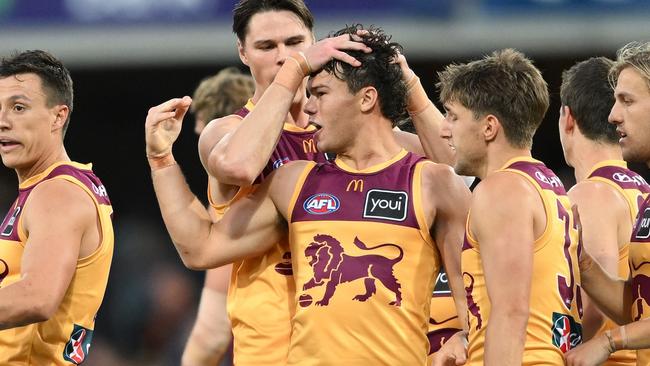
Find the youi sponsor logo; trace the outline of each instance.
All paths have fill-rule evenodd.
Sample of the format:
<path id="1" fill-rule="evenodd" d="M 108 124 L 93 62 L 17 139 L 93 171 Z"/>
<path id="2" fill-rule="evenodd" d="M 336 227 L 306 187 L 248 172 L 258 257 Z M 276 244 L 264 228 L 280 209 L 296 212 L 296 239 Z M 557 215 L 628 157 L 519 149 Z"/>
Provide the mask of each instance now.
<path id="1" fill-rule="evenodd" d="M 367 192 L 364 208 L 363 215 L 364 218 L 373 218 L 390 220 L 395 221 L 404 221 L 407 215 L 408 201 L 408 196 L 407 192 L 401 191 L 393 191 L 387 190 L 373 189 Z"/>
<path id="2" fill-rule="evenodd" d="M 305 211 L 311 214 L 320 215 L 328 214 L 332 213 L 336 211 L 340 208 L 340 200 L 335 196 L 331 194 L 327 193 L 318 193 L 311 196 L 304 202 L 303 207 Z"/>

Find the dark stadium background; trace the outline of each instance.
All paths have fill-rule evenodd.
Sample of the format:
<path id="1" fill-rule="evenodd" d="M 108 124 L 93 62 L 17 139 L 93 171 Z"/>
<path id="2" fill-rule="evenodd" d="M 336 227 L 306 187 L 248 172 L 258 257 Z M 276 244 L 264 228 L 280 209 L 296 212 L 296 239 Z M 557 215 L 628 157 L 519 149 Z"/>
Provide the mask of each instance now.
<path id="1" fill-rule="evenodd" d="M 17 1 L 0 0 L 0 54 L 5 55 L 16 49 L 45 48 L 60 56 L 71 70 L 75 86 L 75 105 L 66 139 L 67 152 L 74 161 L 93 163 L 95 172 L 104 182 L 113 204 L 116 236 L 115 256 L 106 298 L 97 320 L 95 337 L 87 365 L 177 365 L 186 334 L 192 323 L 202 279 L 202 273 L 188 271 L 182 265 L 165 231 L 156 203 L 144 150 L 144 121 L 149 108 L 170 98 L 191 95 L 200 80 L 226 66 L 237 65 L 246 71 L 237 58 L 229 20 L 233 1 L 196 0 L 182 2 L 203 7 L 178 19 L 162 9 L 141 18 L 110 15 L 94 20 L 73 18 L 71 8 L 79 9 L 84 0 L 22 0 L 20 8 Z M 347 24 L 358 22 L 382 26 L 405 46 L 405 54 L 433 100 L 437 101 L 435 73 L 451 62 L 469 61 L 497 48 L 516 47 L 529 55 L 541 70 L 549 85 L 551 105 L 534 141 L 533 154 L 558 173 L 568 188 L 574 183 L 572 171 L 565 165 L 557 131 L 561 71 L 578 61 L 593 56 L 615 57 L 616 49 L 629 41 L 644 35 L 650 38 L 649 6 L 638 0 L 622 1 L 616 6 L 597 0 L 569 0 L 553 2 L 530 0 L 426 0 L 336 2 L 321 0 L 307 1 L 317 18 L 316 30 L 319 38 Z M 205 199 L 206 177 L 198 160 L 193 116 L 188 115 L 173 152 L 198 198 Z M 4 214 L 16 195 L 16 180 L 14 172 L 2 167 L 0 171 L 0 211 Z M 173 4 L 168 1 L 132 0 L 145 4 Z M 647 180 L 650 176 L 646 167 L 633 165 Z M 111 3 L 86 0 L 86 6 Z"/>

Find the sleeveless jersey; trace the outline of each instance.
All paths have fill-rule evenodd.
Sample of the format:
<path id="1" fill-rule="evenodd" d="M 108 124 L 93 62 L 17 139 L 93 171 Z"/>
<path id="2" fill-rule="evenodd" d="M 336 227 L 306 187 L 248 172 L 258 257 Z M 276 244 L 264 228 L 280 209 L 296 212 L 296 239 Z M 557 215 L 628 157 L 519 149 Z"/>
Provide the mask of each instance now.
<path id="1" fill-rule="evenodd" d="M 284 239 L 263 255 L 234 262 L 227 300 L 228 313 L 232 326 L 235 364 L 239 366 L 254 365 L 285 365 L 290 341 L 291 329 L 290 321 L 295 309 L 295 286 L 292 276 L 291 257 L 288 242 Z M 267 165 L 255 182 L 260 183 L 273 171 L 289 161 L 298 160 L 326 161 L 324 154 L 317 152 L 314 137 L 315 128 L 302 129 L 294 125 L 285 123 L 282 133 Z M 232 201 L 225 205 L 215 205 L 210 196 L 211 205 L 217 212 L 222 214 L 230 203 L 251 191 L 246 188 L 240 190 Z M 236 113 L 243 118 L 255 107 L 250 99 L 246 106 Z"/>
<path id="2" fill-rule="evenodd" d="M 578 248 L 577 231 L 574 226 L 570 203 L 560 179 L 542 163 L 531 158 L 520 157 L 511 160 L 500 170 L 514 173 L 523 177 L 531 183 L 539 193 L 545 208 L 547 225 L 544 232 L 534 243 L 532 277 L 530 293 L 530 313 L 527 326 L 522 365 L 564 365 L 563 354 L 581 343 L 582 331 L 580 321 L 582 314 L 579 286 L 580 278 L 578 263 Z M 465 239 L 461 259 L 461 267 L 468 305 L 469 336 L 468 357 L 468 365 L 483 365 L 485 338 L 489 321 L 491 305 L 488 296 L 480 253 L 480 244 L 473 238 L 470 227 L 471 214 L 487 214 L 488 213 L 472 213 L 468 216 Z"/>
<path id="3" fill-rule="evenodd" d="M 632 280 L 632 296 L 634 300 L 632 304 L 631 311 L 632 320 L 637 321 L 650 318 L 650 196 L 646 195 L 644 199 L 640 196 L 639 199 L 639 211 L 632 234 L 629 253 L 629 261 Z M 650 349 L 637 350 L 637 365 L 650 365 Z"/>
<path id="4" fill-rule="evenodd" d="M 650 191 L 650 187 L 644 179 L 638 174 L 628 169 L 625 161 L 617 160 L 608 160 L 600 163 L 593 167 L 586 180 L 603 182 L 611 186 L 624 197 L 629 206 L 630 220 L 634 222 L 638 212 L 640 196 L 647 196 Z M 632 366 L 636 365 L 636 351 L 632 350 L 622 350 L 613 353 L 603 365 L 608 366 Z M 619 248 L 618 277 L 625 279 L 629 278 L 629 245 Z M 619 326 L 610 319 L 606 318 L 604 323 L 597 334 L 602 334 L 608 329 L 612 329 Z"/>
<path id="5" fill-rule="evenodd" d="M 446 272 L 442 266 L 437 277 L 431 299 L 429 323 L 427 336 L 430 344 L 428 365 L 432 364 L 433 360 L 432 355 L 439 350 L 442 345 L 453 335 L 462 329 L 456 310 L 455 304 L 450 289 Z"/>
<path id="6" fill-rule="evenodd" d="M 58 162 L 48 168 L 42 173 L 32 177 L 20 184 L 18 197 L 0 227 L 0 287 L 7 286 L 20 280 L 21 274 L 21 260 L 28 236 L 22 225 L 21 215 L 30 194 L 37 185 L 47 180 L 62 179 L 78 186 L 91 198 L 97 210 L 99 223 L 101 228 L 101 244 L 91 255 L 78 260 L 75 271 L 67 290 L 55 314 L 46 321 L 0 331 L 0 365 L 60 365 L 81 364 L 86 358 L 93 335 L 95 319 L 105 292 L 112 258 L 114 239 L 112 224 L 112 207 L 104 185 L 93 173 L 90 164 L 86 165 L 73 162 Z"/>
<path id="7" fill-rule="evenodd" d="M 429 232 L 422 206 L 421 180 L 422 158 L 403 151 L 385 163 L 358 172 L 337 159 L 335 163 L 309 164 L 299 178 L 289 206 L 289 235 L 296 288 L 296 306 L 288 365 L 424 365 L 430 347 L 426 336 L 431 296 L 440 261 L 439 254 Z"/>

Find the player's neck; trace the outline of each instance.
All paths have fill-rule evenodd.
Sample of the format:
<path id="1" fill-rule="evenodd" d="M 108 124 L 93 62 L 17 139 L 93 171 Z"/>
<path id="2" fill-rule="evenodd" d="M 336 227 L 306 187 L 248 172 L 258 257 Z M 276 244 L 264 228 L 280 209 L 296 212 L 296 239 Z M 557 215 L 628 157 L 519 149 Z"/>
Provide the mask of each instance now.
<path id="1" fill-rule="evenodd" d="M 17 168 L 15 169 L 18 179 L 19 185 L 26 180 L 41 173 L 54 164 L 61 161 L 70 161 L 70 160 L 64 147 L 61 145 L 52 149 L 42 152 L 41 156 L 37 159 L 35 163 L 25 168 Z"/>
<path id="2" fill-rule="evenodd" d="M 337 154 L 337 158 L 353 169 L 358 170 L 363 170 L 388 161 L 395 157 L 403 148 L 399 145 L 395 139 L 392 129 L 388 128 L 377 128 L 370 131 L 367 129 L 357 134 L 357 137 L 349 148 Z"/>
<path id="3" fill-rule="evenodd" d="M 623 160 L 620 147 L 617 145 L 602 143 L 586 142 L 574 148 L 570 163 L 574 170 L 574 174 L 577 182 L 580 182 L 587 178 L 594 166 L 602 161 L 611 160 Z"/>
<path id="4" fill-rule="evenodd" d="M 520 148 L 514 147 L 508 143 L 503 143 L 499 144 L 490 144 L 488 147 L 488 152 L 486 162 L 483 171 L 479 173 L 484 175 L 478 177 L 483 179 L 492 172 L 502 169 L 507 162 L 518 157 L 532 157 L 531 150 L 528 148 Z"/>

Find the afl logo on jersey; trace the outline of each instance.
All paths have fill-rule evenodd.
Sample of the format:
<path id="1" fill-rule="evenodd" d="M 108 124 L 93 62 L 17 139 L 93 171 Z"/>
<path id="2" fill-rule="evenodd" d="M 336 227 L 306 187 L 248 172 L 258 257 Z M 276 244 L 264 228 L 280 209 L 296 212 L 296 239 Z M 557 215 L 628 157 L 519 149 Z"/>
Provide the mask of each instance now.
<path id="1" fill-rule="evenodd" d="M 278 159 L 273 162 L 273 168 L 274 170 L 279 168 L 290 161 L 289 157 L 285 157 Z"/>
<path id="2" fill-rule="evenodd" d="M 327 193 L 318 193 L 311 196 L 304 202 L 303 207 L 308 213 L 318 215 L 328 214 L 332 213 L 336 211 L 340 208 L 340 203 L 339 199 L 335 196 Z"/>

